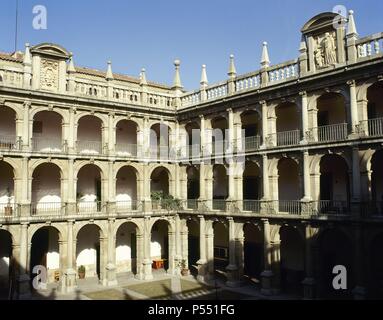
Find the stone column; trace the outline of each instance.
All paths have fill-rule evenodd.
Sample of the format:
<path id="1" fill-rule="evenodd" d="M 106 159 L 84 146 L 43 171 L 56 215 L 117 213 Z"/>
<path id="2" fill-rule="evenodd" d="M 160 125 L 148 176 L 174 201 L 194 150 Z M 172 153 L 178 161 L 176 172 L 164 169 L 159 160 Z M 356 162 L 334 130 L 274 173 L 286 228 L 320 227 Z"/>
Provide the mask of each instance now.
<path id="1" fill-rule="evenodd" d="M 107 192 L 108 196 L 107 201 L 108 214 L 114 214 L 116 210 L 116 197 L 115 199 L 116 191 L 116 181 L 114 169 L 114 162 L 109 160 L 108 165 L 108 177 L 107 181 L 108 185 Z"/>
<path id="2" fill-rule="evenodd" d="M 353 147 L 352 150 L 352 197 L 351 204 L 353 213 L 357 216 L 361 215 L 360 214 L 360 195 L 361 179 L 360 168 L 359 161 L 360 163 L 359 152 L 359 148 L 357 147 Z"/>
<path id="3" fill-rule="evenodd" d="M 281 288 L 281 266 L 280 247 L 280 243 L 281 243 L 280 239 L 275 240 L 271 241 L 271 254 L 273 278 L 272 285 L 272 291 L 274 294 L 278 294 L 280 292 Z"/>
<path id="4" fill-rule="evenodd" d="M 108 114 L 108 145 L 109 151 L 108 149 L 109 155 L 114 155 L 115 153 L 116 135 L 116 129 L 114 125 L 114 112 L 113 114 L 112 112 Z"/>
<path id="5" fill-rule="evenodd" d="M 142 280 L 149 280 L 153 279 L 152 270 L 151 249 L 151 234 L 150 221 L 150 217 L 145 216 L 144 219 L 144 231 L 143 235 L 144 249 L 143 270 L 143 276 Z"/>
<path id="6" fill-rule="evenodd" d="M 205 231 L 206 230 L 205 219 L 203 215 L 199 215 L 199 224 L 200 228 L 199 237 L 200 258 L 197 262 L 198 268 L 198 274 L 197 279 L 200 281 L 204 281 L 207 271 L 207 264 L 206 253 L 207 239 Z"/>
<path id="7" fill-rule="evenodd" d="M 265 295 L 271 295 L 272 293 L 272 283 L 273 273 L 271 269 L 271 256 L 270 233 L 270 225 L 268 219 L 262 219 L 263 224 L 264 246 L 264 269 L 265 269 L 261 274 L 261 285 L 262 283 L 261 293 Z"/>
<path id="8" fill-rule="evenodd" d="M 113 286 L 117 285 L 116 270 L 115 262 L 116 258 L 115 253 L 116 238 L 114 232 L 114 219 L 109 219 L 108 222 L 107 246 L 107 261 L 106 268 L 105 273 L 106 271 L 106 276 L 104 280 L 104 285 L 109 286 Z"/>
<path id="9" fill-rule="evenodd" d="M 351 80 L 346 83 L 349 85 L 350 101 L 350 109 L 351 131 L 351 135 L 355 135 L 356 133 L 356 127 L 359 123 L 358 116 L 357 102 L 356 91 L 356 85 L 355 80 Z"/>
<path id="10" fill-rule="evenodd" d="M 225 138 L 223 149 L 223 150 L 226 154 L 227 152 L 232 153 L 233 151 L 234 146 L 235 142 L 234 127 L 234 117 L 233 110 L 230 108 L 229 107 L 226 111 L 228 112 L 228 137 L 224 132 L 223 135 Z"/>
<path id="11" fill-rule="evenodd" d="M 262 157 L 262 176 L 263 194 L 263 200 L 269 200 L 270 196 L 269 191 L 269 182 L 268 163 L 268 159 L 266 154 L 263 154 Z"/>
<path id="12" fill-rule="evenodd" d="M 144 253 L 145 249 L 144 237 L 143 234 L 139 233 L 137 233 L 136 236 L 137 255 L 136 262 L 137 269 L 135 277 L 136 278 L 140 280 L 143 280 L 144 278 L 144 266 L 145 266 L 143 262 L 144 262 L 145 257 Z"/>
<path id="13" fill-rule="evenodd" d="M 302 159 L 303 157 L 303 182 L 304 196 L 302 200 L 305 201 L 311 201 L 311 194 L 310 181 L 309 162 L 309 155 L 308 150 L 305 150 L 304 149 Z"/>
<path id="14" fill-rule="evenodd" d="M 168 264 L 168 268 L 167 273 L 172 275 L 176 275 L 180 273 L 179 272 L 176 267 L 176 241 L 176 233 L 173 231 L 168 231 L 169 251 Z"/>
<path id="15" fill-rule="evenodd" d="M 230 287 L 235 287 L 239 286 L 238 265 L 237 267 L 236 260 L 236 252 L 235 231 L 235 225 L 234 221 L 232 217 L 228 217 L 229 231 L 229 264 L 226 268 L 227 274 L 227 280 L 226 285 Z"/>
<path id="16" fill-rule="evenodd" d="M 268 139 L 268 111 L 266 101 L 262 100 L 263 101 L 260 101 L 262 116 L 262 148 L 266 148 L 267 147 L 266 142 L 267 137 Z"/>
<path id="17" fill-rule="evenodd" d="M 364 244 L 364 240 L 362 228 L 361 224 L 354 224 L 355 243 L 355 247 L 356 245 L 354 258 L 355 274 L 355 281 L 356 285 L 352 292 L 355 300 L 361 300 L 365 299 L 366 294 L 365 283 L 365 261 Z"/>
<path id="18" fill-rule="evenodd" d="M 186 269 L 189 269 L 188 256 L 189 252 L 188 254 L 188 229 L 186 225 L 186 221 L 183 222 L 185 223 L 184 228 L 183 226 L 180 233 L 181 243 L 181 259 L 184 260 Z"/>
<path id="19" fill-rule="evenodd" d="M 29 160 L 27 157 L 23 157 L 22 160 L 21 183 L 21 213 L 20 211 L 21 216 L 30 216 L 31 214 L 31 210 L 30 206 L 31 202 L 31 180 L 29 177 L 29 167 L 28 162 L 29 164 Z"/>
<path id="20" fill-rule="evenodd" d="M 73 228 L 74 220 L 69 220 L 67 223 L 67 254 L 66 269 L 64 273 L 64 278 L 62 282 L 63 287 L 63 291 L 68 293 L 70 292 L 74 292 L 77 286 L 76 283 L 76 272 L 74 268 L 75 265 L 74 262 L 75 243 L 73 237 Z"/>
<path id="21" fill-rule="evenodd" d="M 28 232 L 28 224 L 23 222 L 20 226 L 21 230 L 20 235 L 20 244 L 19 269 L 17 283 L 17 287 L 18 295 L 19 299 L 29 298 L 31 293 L 30 290 L 30 284 L 29 267 L 28 263 L 29 259 L 29 255 Z"/>
<path id="22" fill-rule="evenodd" d="M 312 236 L 311 227 L 308 223 L 304 226 L 305 230 L 305 278 L 302 283 L 304 291 L 304 299 L 314 299 L 315 297 L 315 286 L 316 282 L 314 278 L 313 262 L 312 249 L 312 241 L 313 243 Z"/>
<path id="23" fill-rule="evenodd" d="M 29 110 L 30 112 L 31 103 L 30 102 L 26 102 L 24 103 L 23 112 L 23 133 L 22 140 L 23 144 L 22 149 L 24 151 L 29 151 L 30 149 L 30 140 L 31 136 L 30 135 L 30 117 Z"/>
<path id="24" fill-rule="evenodd" d="M 175 253 L 174 257 L 176 264 L 182 259 L 182 249 L 181 230 L 181 223 L 180 218 L 178 214 L 176 214 L 175 217 L 175 245 L 174 243 L 175 249 Z"/>
<path id="25" fill-rule="evenodd" d="M 238 270 L 238 278 L 240 282 L 241 283 L 243 275 L 244 275 L 244 241 L 245 239 L 243 235 L 243 231 L 242 231 L 240 235 L 237 236 L 235 240 L 236 258 Z M 243 224 L 241 222 L 241 230 L 243 230 Z"/>
<path id="26" fill-rule="evenodd" d="M 67 136 L 68 142 L 68 153 L 72 154 L 76 152 L 76 147 L 77 136 L 76 131 L 77 133 L 75 119 L 76 109 L 74 108 L 70 108 L 69 111 L 69 121 L 68 138 Z"/>
<path id="27" fill-rule="evenodd" d="M 304 91 L 303 91 L 298 94 L 301 96 L 301 104 L 300 102 L 301 108 L 301 124 L 302 130 L 301 143 L 303 144 L 307 143 L 306 132 L 307 134 L 308 128 L 308 117 L 307 98 L 307 93 Z"/>
<path id="28" fill-rule="evenodd" d="M 214 260 L 214 235 L 213 222 L 211 221 L 206 221 L 206 250 L 207 268 L 207 272 L 205 276 L 205 280 L 209 280 L 214 279 L 215 275 Z"/>

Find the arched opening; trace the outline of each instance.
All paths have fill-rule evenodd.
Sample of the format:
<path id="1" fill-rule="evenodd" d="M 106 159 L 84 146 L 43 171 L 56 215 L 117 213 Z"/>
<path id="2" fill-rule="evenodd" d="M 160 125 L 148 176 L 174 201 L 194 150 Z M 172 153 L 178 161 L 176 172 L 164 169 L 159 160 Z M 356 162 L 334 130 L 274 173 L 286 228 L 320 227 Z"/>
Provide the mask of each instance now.
<path id="1" fill-rule="evenodd" d="M 199 169 L 193 166 L 189 166 L 187 169 L 187 198 L 188 202 L 187 204 L 188 208 L 192 209 L 196 209 L 197 207 L 197 200 L 200 196 L 200 183 L 199 185 L 200 174 Z"/>
<path id="2" fill-rule="evenodd" d="M 201 137 L 200 127 L 199 127 L 198 123 L 197 123 L 193 121 L 186 124 L 185 129 L 187 134 L 186 139 L 186 146 L 188 146 L 189 157 L 199 156 L 201 147 L 200 137 Z"/>
<path id="3" fill-rule="evenodd" d="M 14 172 L 13 167 L 4 161 L 0 161 L 0 215 L 8 216 L 12 216 L 14 214 L 15 208 L 14 185 Z"/>
<path id="4" fill-rule="evenodd" d="M 218 117 L 212 120 L 211 119 L 212 135 L 212 153 L 217 155 L 219 154 L 223 154 L 228 147 L 229 147 L 227 139 L 228 129 L 228 122 L 226 118 L 224 117 Z"/>
<path id="5" fill-rule="evenodd" d="M 155 271 L 160 273 L 166 271 L 169 267 L 169 259 L 170 255 L 169 248 L 170 248 L 169 243 L 169 236 L 170 226 L 169 222 L 163 220 L 159 220 L 154 223 L 151 232 L 151 242 L 150 246 L 151 254 L 151 258 L 153 262 L 152 266 Z"/>
<path id="6" fill-rule="evenodd" d="M 371 209 L 371 214 L 376 215 L 383 215 L 383 157 L 383 150 L 377 150 L 372 157 L 371 162 L 371 196 L 373 205 Z"/>
<path id="7" fill-rule="evenodd" d="M 100 239 L 102 235 L 100 227 L 94 224 L 87 224 L 80 229 L 77 235 L 76 250 L 76 268 L 78 271 L 79 267 L 85 267 L 85 278 L 92 278 L 96 277 L 101 280 L 102 276 L 101 272 L 103 269 L 103 250 Z"/>
<path id="8" fill-rule="evenodd" d="M 84 154 L 102 154 L 102 123 L 101 119 L 91 115 L 87 115 L 80 118 L 78 122 L 77 137 L 77 152 Z"/>
<path id="9" fill-rule="evenodd" d="M 1 107 L 0 128 L 0 149 L 5 150 L 14 149 L 16 146 L 16 112 L 12 109 L 8 107 L 3 106 Z"/>
<path id="10" fill-rule="evenodd" d="M 200 258 L 200 236 L 199 223 L 198 223 L 194 220 L 189 220 L 187 221 L 188 233 L 188 264 L 192 275 L 196 275 L 198 272 L 198 267 L 197 263 Z"/>
<path id="11" fill-rule="evenodd" d="M 129 120 L 122 120 L 117 123 L 116 128 L 116 152 L 120 155 L 137 156 L 137 137 L 138 127 L 136 122 Z"/>
<path id="12" fill-rule="evenodd" d="M 225 210 L 226 208 L 226 200 L 228 197 L 228 191 L 229 193 L 228 184 L 228 178 L 225 166 L 220 164 L 217 164 L 213 166 L 213 209 L 216 210 Z"/>
<path id="13" fill-rule="evenodd" d="M 295 228 L 287 226 L 282 226 L 279 231 L 280 237 L 280 256 L 281 288 L 284 292 L 303 295 L 301 282 L 303 281 L 305 274 L 304 270 L 305 262 L 304 242 L 300 234 Z"/>
<path id="14" fill-rule="evenodd" d="M 245 168 L 243 174 L 243 178 L 242 182 L 243 186 L 243 209 L 247 211 L 254 211 L 258 212 L 260 208 L 259 207 L 259 203 L 258 201 L 261 197 L 261 183 L 260 174 L 261 176 L 260 170 L 257 164 L 248 160 L 245 164 Z"/>
<path id="15" fill-rule="evenodd" d="M 320 287 L 320 296 L 327 299 L 351 299 L 352 290 L 355 286 L 353 272 L 353 247 L 350 241 L 342 231 L 338 229 L 330 229 L 323 233 L 320 239 L 320 279 L 318 283 Z M 339 265 L 344 266 L 347 271 L 347 289 L 343 290 L 335 290 L 333 286 L 333 281 L 334 277 L 333 268 Z"/>
<path id="16" fill-rule="evenodd" d="M 383 82 L 378 82 L 370 86 L 367 90 L 367 97 L 368 103 L 367 107 L 368 129 L 368 136 L 379 136 L 383 135 Z"/>
<path id="17" fill-rule="evenodd" d="M 213 223 L 214 241 L 214 270 L 215 274 L 218 278 L 222 278 L 226 280 L 226 268 L 229 263 L 229 234 L 227 226 L 223 223 L 218 221 Z"/>
<path id="18" fill-rule="evenodd" d="M 260 284 L 261 279 L 260 275 L 264 269 L 264 252 L 263 235 L 262 230 L 259 228 L 260 227 L 250 223 L 246 223 L 243 228 L 244 236 L 244 276 L 249 279 L 253 283 Z"/>
<path id="19" fill-rule="evenodd" d="M 52 163 L 44 163 L 36 167 L 32 175 L 32 214 L 42 214 L 46 213 L 52 214 L 57 213 L 58 215 L 61 211 L 61 175 L 60 168 L 56 165 Z"/>
<path id="20" fill-rule="evenodd" d="M 41 265 L 45 267 L 47 271 L 47 283 L 53 283 L 58 281 L 60 277 L 60 247 L 59 243 L 60 235 L 59 231 L 55 228 L 50 226 L 46 226 L 37 230 L 33 235 L 31 242 L 30 264 L 30 268 L 31 280 L 34 277 L 33 272 L 33 268 L 36 266 Z"/>
<path id="21" fill-rule="evenodd" d="M 314 132 L 318 141 L 335 141 L 344 140 L 347 136 L 347 123 L 346 104 L 344 96 L 340 94 L 336 93 L 327 93 L 320 96 L 317 100 L 317 128 Z"/>
<path id="22" fill-rule="evenodd" d="M 299 213 L 299 201 L 298 201 L 301 197 L 301 193 L 299 173 L 299 167 L 297 163 L 293 159 L 289 158 L 281 158 L 278 163 L 278 190 L 279 208 L 279 212 L 295 213 Z"/>
<path id="23" fill-rule="evenodd" d="M 326 213 L 347 213 L 349 200 L 349 176 L 347 163 L 341 156 L 333 154 L 322 156 L 320 163 L 320 193 L 319 212 Z"/>
<path id="24" fill-rule="evenodd" d="M 369 271 L 367 274 L 368 286 L 368 299 L 383 299 L 383 255 L 382 251 L 383 245 L 383 233 L 380 233 L 372 240 L 370 248 Z"/>
<path id="25" fill-rule="evenodd" d="M 33 149 L 34 151 L 45 152 L 62 152 L 62 116 L 54 111 L 42 111 L 35 114 L 33 121 L 33 131 L 32 135 Z"/>
<path id="26" fill-rule="evenodd" d="M 95 165 L 91 164 L 87 164 L 80 169 L 77 175 L 77 204 L 79 212 L 97 212 L 101 210 L 101 202 L 103 199 L 102 192 L 101 177 L 101 173 L 100 168 Z"/>
<path id="27" fill-rule="evenodd" d="M 153 124 L 150 131 L 150 142 L 151 158 L 158 159 L 168 159 L 169 155 L 170 147 L 170 128 L 166 125 L 162 123 Z"/>
<path id="28" fill-rule="evenodd" d="M 118 229 L 116 235 L 116 267 L 118 273 L 136 274 L 138 273 L 137 266 L 138 268 L 137 245 L 137 234 L 138 228 L 134 223 L 130 222 L 124 222 Z"/>
<path id="29" fill-rule="evenodd" d="M 8 231 L 4 230 L 0 230 L 0 299 L 5 299 L 9 298 L 10 289 L 11 282 L 16 281 L 15 276 L 14 272 L 15 272 L 13 263 L 12 252 L 12 236 Z"/>
<path id="30" fill-rule="evenodd" d="M 158 168 L 154 169 L 151 175 L 151 193 L 152 205 L 153 209 L 156 209 L 161 203 L 161 199 L 169 197 L 169 173 L 167 169 L 163 167 L 156 167 Z"/>
<path id="31" fill-rule="evenodd" d="M 277 106 L 275 110 L 276 120 L 276 127 L 277 137 L 276 141 L 278 146 L 293 145 L 298 144 L 300 140 L 300 119 L 297 104 L 289 102 L 285 102 Z"/>
<path id="32" fill-rule="evenodd" d="M 132 210 L 137 210 L 137 172 L 135 168 L 129 166 L 125 166 L 120 168 L 116 176 L 116 205 L 117 211 Z"/>
<path id="33" fill-rule="evenodd" d="M 260 139 L 262 127 L 261 120 L 257 111 L 251 110 L 242 112 L 241 117 L 242 129 L 243 131 L 241 136 L 244 137 L 244 141 L 242 141 L 242 150 L 250 151 L 254 150 L 258 150 L 260 145 Z"/>

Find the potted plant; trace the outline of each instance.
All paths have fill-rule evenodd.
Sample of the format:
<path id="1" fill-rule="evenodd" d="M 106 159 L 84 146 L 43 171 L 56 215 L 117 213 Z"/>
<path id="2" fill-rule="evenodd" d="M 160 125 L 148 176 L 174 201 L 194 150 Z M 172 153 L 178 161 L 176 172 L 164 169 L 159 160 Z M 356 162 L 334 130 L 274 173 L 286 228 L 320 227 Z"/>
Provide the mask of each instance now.
<path id="1" fill-rule="evenodd" d="M 152 208 L 155 209 L 161 209 L 161 202 L 163 198 L 163 192 L 161 191 L 153 191 L 152 193 L 151 191 Z"/>
<path id="2" fill-rule="evenodd" d="M 187 268 L 186 261 L 187 260 L 183 259 L 181 261 L 180 259 L 179 265 L 180 271 L 182 276 L 185 276 L 189 275 L 189 269 Z"/>
<path id="3" fill-rule="evenodd" d="M 84 279 L 85 277 L 85 266 L 81 265 L 78 267 L 78 273 L 79 279 Z"/>

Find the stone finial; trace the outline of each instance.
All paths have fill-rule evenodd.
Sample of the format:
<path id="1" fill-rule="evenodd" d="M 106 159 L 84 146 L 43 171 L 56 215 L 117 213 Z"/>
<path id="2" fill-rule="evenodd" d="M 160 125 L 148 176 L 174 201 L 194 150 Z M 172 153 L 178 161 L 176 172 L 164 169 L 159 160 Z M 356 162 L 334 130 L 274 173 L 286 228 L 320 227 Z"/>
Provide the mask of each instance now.
<path id="1" fill-rule="evenodd" d="M 180 76 L 180 60 L 178 59 L 177 58 L 174 62 L 175 69 L 175 73 L 173 83 L 173 89 L 182 89 L 182 86 Z"/>
<path id="2" fill-rule="evenodd" d="M 112 80 L 114 79 L 112 69 L 111 62 L 110 59 L 107 63 L 107 69 L 106 76 L 106 80 Z"/>
<path id="3" fill-rule="evenodd" d="M 68 73 L 72 73 L 76 72 L 74 65 L 73 56 L 72 52 L 70 52 L 69 63 L 67 67 L 67 71 Z"/>
<path id="4" fill-rule="evenodd" d="M 201 76 L 200 84 L 203 88 L 204 87 L 208 85 L 208 82 L 206 70 L 206 65 L 202 65 L 202 69 Z"/>
<path id="5" fill-rule="evenodd" d="M 353 36 L 357 37 L 358 35 L 356 28 L 353 14 L 354 14 L 353 10 L 349 10 L 348 23 L 347 32 L 347 36 L 349 37 L 353 37 Z"/>
<path id="6" fill-rule="evenodd" d="M 23 60 L 23 64 L 26 65 L 30 65 L 31 63 L 31 58 L 30 47 L 29 43 L 26 43 L 25 46 L 25 52 Z"/>
<path id="7" fill-rule="evenodd" d="M 263 48 L 262 50 L 261 65 L 264 69 L 265 68 L 269 67 L 270 63 L 270 61 L 268 51 L 267 42 L 263 42 Z"/>
<path id="8" fill-rule="evenodd" d="M 146 72 L 145 68 L 143 68 L 141 69 L 140 78 L 140 85 L 147 85 Z"/>
<path id="9" fill-rule="evenodd" d="M 302 35 L 300 43 L 299 51 L 301 54 L 306 52 L 307 51 L 307 47 L 306 42 L 304 35 Z"/>
<path id="10" fill-rule="evenodd" d="M 231 53 L 230 58 L 228 74 L 229 77 L 232 78 L 236 77 L 236 70 L 234 60 L 234 55 L 232 54 Z"/>

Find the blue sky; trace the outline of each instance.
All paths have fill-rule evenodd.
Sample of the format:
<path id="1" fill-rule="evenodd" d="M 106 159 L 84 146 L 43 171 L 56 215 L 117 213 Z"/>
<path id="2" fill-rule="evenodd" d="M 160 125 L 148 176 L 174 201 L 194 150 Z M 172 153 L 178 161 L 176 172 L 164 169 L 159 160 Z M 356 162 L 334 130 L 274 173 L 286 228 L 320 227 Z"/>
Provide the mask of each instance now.
<path id="1" fill-rule="evenodd" d="M 206 64 L 209 84 L 226 79 L 229 54 L 234 53 L 238 73 L 244 73 L 259 69 L 262 41 L 268 41 L 271 62 L 274 64 L 298 57 L 300 29 L 307 20 L 320 12 L 331 11 L 335 5 L 341 4 L 354 11 L 358 31 L 361 36 L 383 31 L 383 0 L 352 0 L 348 1 L 310 0 L 271 0 L 267 1 L 243 0 L 195 0 L 191 1 L 173 0 L 110 0 L 106 1 L 96 0 L 19 0 L 19 30 L 18 49 L 23 49 L 25 41 L 34 44 L 45 42 L 51 42 L 60 44 L 73 53 L 76 65 L 86 66 L 104 70 L 108 59 L 112 60 L 114 72 L 137 76 L 142 67 L 146 67 L 148 79 L 163 83 L 171 84 L 174 72 L 172 63 L 175 58 L 181 59 L 181 77 L 184 87 L 188 89 L 198 88 L 202 64 Z M 12 52 L 14 48 L 15 0 L 0 0 L 0 51 Z M 48 30 L 33 30 L 32 25 L 33 16 L 32 9 L 36 5 L 45 5 L 48 12 Z"/>

